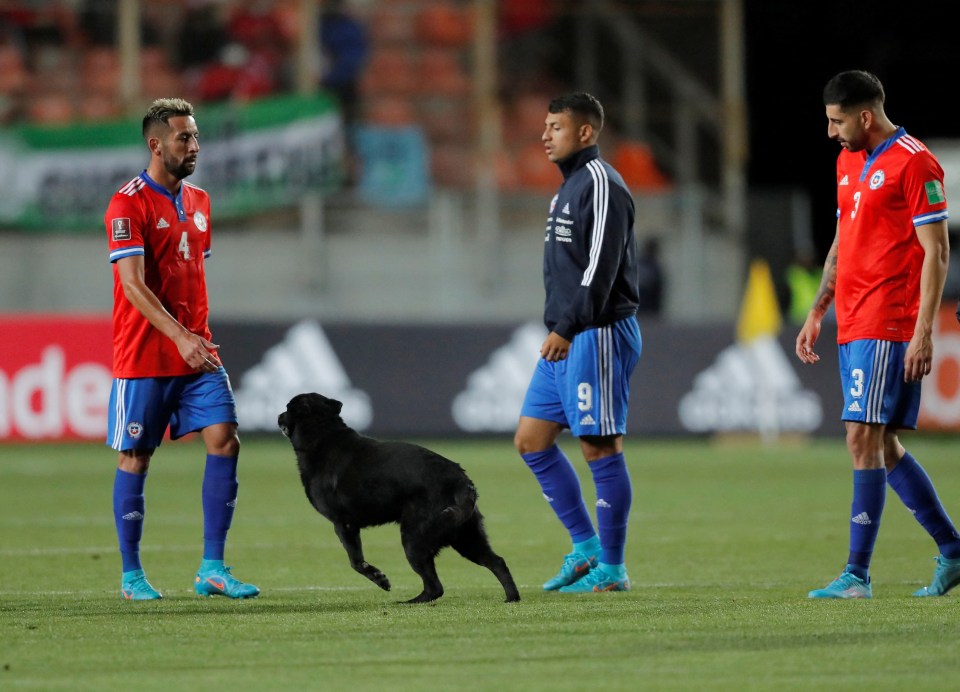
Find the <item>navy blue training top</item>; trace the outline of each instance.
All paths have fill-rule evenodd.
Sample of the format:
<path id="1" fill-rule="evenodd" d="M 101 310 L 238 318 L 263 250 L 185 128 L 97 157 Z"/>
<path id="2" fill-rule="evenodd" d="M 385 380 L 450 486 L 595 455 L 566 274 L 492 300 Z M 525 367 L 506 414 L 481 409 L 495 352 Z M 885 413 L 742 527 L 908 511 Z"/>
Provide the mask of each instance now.
<path id="1" fill-rule="evenodd" d="M 636 314 L 639 303 L 639 271 L 634 227 L 635 209 L 631 195 L 620 174 L 609 164 L 600 158 L 598 146 L 592 145 L 557 163 L 565 179 L 551 203 L 545 234 L 543 273 L 546 292 L 544 322 L 548 329 L 569 340 L 576 334 L 590 328 L 604 326 Z"/>

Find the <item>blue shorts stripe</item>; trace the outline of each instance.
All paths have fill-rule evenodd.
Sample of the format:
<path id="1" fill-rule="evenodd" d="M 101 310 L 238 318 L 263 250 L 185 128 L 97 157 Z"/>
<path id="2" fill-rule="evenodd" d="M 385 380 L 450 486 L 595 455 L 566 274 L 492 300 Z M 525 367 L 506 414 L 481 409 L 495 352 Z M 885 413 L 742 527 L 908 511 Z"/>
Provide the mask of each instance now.
<path id="1" fill-rule="evenodd" d="M 122 432 L 126 425 L 125 406 L 125 394 L 127 379 L 117 379 L 115 382 L 117 390 L 117 395 L 114 404 L 115 408 L 114 413 L 115 419 L 117 423 L 114 427 L 114 433 L 111 445 L 114 449 L 118 449 L 121 442 Z"/>
<path id="2" fill-rule="evenodd" d="M 599 381 L 601 392 L 600 405 L 601 435 L 612 435 L 617 433 L 613 397 L 613 380 L 614 376 L 613 353 L 613 342 L 612 327 L 607 326 L 597 330 L 598 346 L 600 357 L 600 366 Z"/>
<path id="3" fill-rule="evenodd" d="M 886 389 L 890 348 L 890 342 L 879 341 L 875 343 L 871 383 L 867 403 L 866 423 L 880 423 L 883 406 L 883 396 Z"/>

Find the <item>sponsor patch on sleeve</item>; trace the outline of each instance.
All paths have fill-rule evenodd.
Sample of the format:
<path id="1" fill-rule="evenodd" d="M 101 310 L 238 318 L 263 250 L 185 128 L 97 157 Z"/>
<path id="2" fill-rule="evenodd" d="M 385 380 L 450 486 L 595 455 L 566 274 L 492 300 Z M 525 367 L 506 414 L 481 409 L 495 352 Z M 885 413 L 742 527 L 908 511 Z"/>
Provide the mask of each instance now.
<path id="1" fill-rule="evenodd" d="M 938 180 L 932 180 L 934 181 L 929 181 L 924 184 L 927 200 L 929 204 L 938 204 L 946 202 L 942 183 Z"/>
<path id="2" fill-rule="evenodd" d="M 113 241 L 131 240 L 131 226 L 129 218 L 115 218 L 111 221 Z"/>

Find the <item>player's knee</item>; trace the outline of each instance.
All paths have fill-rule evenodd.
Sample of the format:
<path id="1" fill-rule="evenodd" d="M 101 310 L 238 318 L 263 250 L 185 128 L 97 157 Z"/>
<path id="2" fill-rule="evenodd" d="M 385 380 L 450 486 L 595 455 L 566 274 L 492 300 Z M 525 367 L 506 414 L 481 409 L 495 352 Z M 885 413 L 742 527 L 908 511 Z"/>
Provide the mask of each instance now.
<path id="1" fill-rule="evenodd" d="M 147 473 L 153 450 L 131 450 L 122 450 L 118 457 L 118 468 L 125 472 L 140 475 Z"/>
<path id="2" fill-rule="evenodd" d="M 884 441 L 882 428 L 874 425 L 862 424 L 847 424 L 846 442 L 848 450 L 855 462 L 867 462 L 868 467 L 874 466 L 874 461 L 882 460 L 884 453 Z"/>
<path id="3" fill-rule="evenodd" d="M 236 426 L 214 426 L 204 431 L 204 436 L 208 453 L 226 457 L 235 457 L 239 455 L 240 447 L 240 442 Z"/>
<path id="4" fill-rule="evenodd" d="M 520 455 L 534 451 L 531 446 L 530 441 L 527 436 L 518 430 L 515 435 L 513 442 L 515 448 Z"/>

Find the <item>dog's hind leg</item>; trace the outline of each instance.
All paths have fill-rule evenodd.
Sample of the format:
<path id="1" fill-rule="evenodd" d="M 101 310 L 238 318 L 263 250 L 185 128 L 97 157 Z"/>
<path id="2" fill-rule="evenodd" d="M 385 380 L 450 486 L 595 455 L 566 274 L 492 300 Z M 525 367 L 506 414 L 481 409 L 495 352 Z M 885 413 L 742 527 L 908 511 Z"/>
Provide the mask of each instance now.
<path id="1" fill-rule="evenodd" d="M 482 521 L 482 515 L 477 511 L 465 523 L 460 526 L 457 535 L 451 540 L 451 546 L 465 558 L 492 571 L 499 581 L 504 589 L 507 602 L 520 601 L 520 594 L 512 576 L 504 560 L 492 550 L 485 532 Z"/>
<path id="2" fill-rule="evenodd" d="M 411 599 L 406 603 L 424 603 L 436 600 L 442 596 L 444 592 L 443 586 L 438 577 L 435 566 L 435 558 L 439 550 L 430 540 L 425 538 L 421 532 L 401 523 L 401 538 L 406 557 L 413 570 L 420 576 L 423 582 L 423 590 L 419 595 Z"/>
<path id="3" fill-rule="evenodd" d="M 385 574 L 377 568 L 364 560 L 359 528 L 349 525 L 334 523 L 335 531 L 349 558 L 351 566 L 355 570 L 386 591 L 390 591 L 391 585 Z"/>

